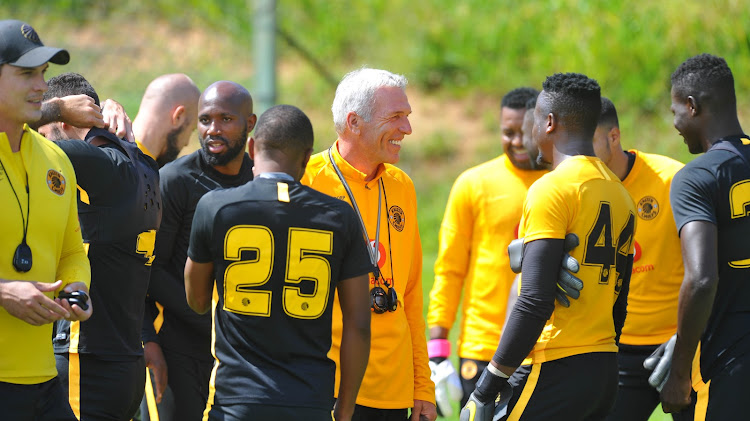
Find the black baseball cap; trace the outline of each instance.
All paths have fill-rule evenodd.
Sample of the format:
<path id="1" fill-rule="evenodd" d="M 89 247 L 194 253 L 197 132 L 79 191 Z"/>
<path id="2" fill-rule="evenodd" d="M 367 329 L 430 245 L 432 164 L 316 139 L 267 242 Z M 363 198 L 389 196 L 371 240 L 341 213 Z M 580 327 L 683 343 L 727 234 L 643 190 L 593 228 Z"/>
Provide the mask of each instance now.
<path id="1" fill-rule="evenodd" d="M 64 49 L 49 47 L 44 46 L 36 32 L 30 25 L 24 22 L 16 20 L 0 20 L 0 64 L 8 64 L 20 67 L 30 68 L 39 66 L 47 62 L 51 62 L 55 64 L 63 65 L 68 63 L 70 58 L 68 52 Z"/>

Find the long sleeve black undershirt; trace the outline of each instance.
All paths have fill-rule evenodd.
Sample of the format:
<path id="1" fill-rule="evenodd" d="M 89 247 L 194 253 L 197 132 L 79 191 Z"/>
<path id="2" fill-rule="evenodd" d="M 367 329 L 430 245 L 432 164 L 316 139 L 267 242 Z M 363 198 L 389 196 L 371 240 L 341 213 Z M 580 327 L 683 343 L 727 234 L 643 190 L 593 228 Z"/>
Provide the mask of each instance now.
<path id="1" fill-rule="evenodd" d="M 532 241 L 524 245 L 522 271 L 522 282 L 521 291 L 509 318 L 496 353 L 493 359 L 497 364 L 516 368 L 529 354 L 554 310 L 558 274 L 564 252 L 564 239 L 542 239 Z"/>

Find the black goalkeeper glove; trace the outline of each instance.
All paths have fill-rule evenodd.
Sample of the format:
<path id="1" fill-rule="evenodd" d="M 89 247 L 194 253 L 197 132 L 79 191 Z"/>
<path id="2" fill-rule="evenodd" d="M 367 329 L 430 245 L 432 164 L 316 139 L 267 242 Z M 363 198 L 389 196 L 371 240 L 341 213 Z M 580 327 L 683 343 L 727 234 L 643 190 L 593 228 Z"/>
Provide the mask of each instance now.
<path id="1" fill-rule="evenodd" d="M 583 286 L 583 281 L 571 274 L 578 272 L 580 268 L 578 260 L 567 254 L 579 245 L 579 239 L 575 233 L 570 233 L 566 235 L 564 242 L 564 249 L 565 253 L 562 260 L 557 284 L 556 299 L 563 307 L 570 307 L 570 302 L 569 298 L 578 299 Z M 514 273 L 521 273 L 523 257 L 523 237 L 512 241 L 508 247 L 510 266 Z"/>
<path id="2" fill-rule="evenodd" d="M 497 421 L 506 415 L 507 411 L 507 407 L 513 393 L 513 389 L 506 378 L 496 375 L 485 369 L 477 382 L 475 390 L 471 394 L 467 403 L 460 412 L 460 421 Z"/>

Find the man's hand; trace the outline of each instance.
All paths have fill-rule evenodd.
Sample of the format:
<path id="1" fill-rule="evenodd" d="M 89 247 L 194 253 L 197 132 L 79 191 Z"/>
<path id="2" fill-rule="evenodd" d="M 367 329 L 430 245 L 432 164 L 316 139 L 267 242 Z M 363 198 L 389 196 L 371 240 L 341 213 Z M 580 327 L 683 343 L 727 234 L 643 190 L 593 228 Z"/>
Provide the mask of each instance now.
<path id="1" fill-rule="evenodd" d="M 513 387 L 508 383 L 508 379 L 491 373 L 489 369 L 485 369 L 477 383 L 475 390 L 470 396 L 468 401 L 461 411 L 460 416 L 460 421 L 495 421 L 500 419 L 507 414 L 507 407 L 513 393 Z"/>
<path id="2" fill-rule="evenodd" d="M 566 307 L 570 306 L 569 298 L 578 299 L 583 288 L 583 281 L 571 274 L 579 272 L 580 267 L 579 262 L 568 253 L 579 245 L 579 239 L 575 233 L 570 233 L 565 236 L 564 249 L 565 253 L 562 258 L 557 285 L 556 299 L 562 306 Z M 520 238 L 512 241 L 508 247 L 510 266 L 514 273 L 520 273 L 522 268 L 524 239 Z"/>
<path id="3" fill-rule="evenodd" d="M 102 105 L 102 114 L 105 127 L 119 138 L 124 138 L 131 143 L 135 141 L 131 120 L 127 115 L 122 105 L 111 99 L 106 99 Z"/>
<path id="4" fill-rule="evenodd" d="M 690 376 L 679 376 L 674 372 L 670 372 L 667 377 L 666 381 L 663 386 L 660 396 L 663 412 L 668 413 L 679 412 L 691 404 L 691 394 L 692 388 Z"/>
<path id="5" fill-rule="evenodd" d="M 144 359 L 147 368 L 151 369 L 154 377 L 155 397 L 157 403 L 161 403 L 162 397 L 168 383 L 168 368 L 161 348 L 159 344 L 155 342 L 146 342 L 144 346 Z"/>
<path id="6" fill-rule="evenodd" d="M 649 384 L 659 392 L 661 392 L 669 376 L 674 348 L 676 340 L 676 333 L 669 340 L 658 347 L 649 357 L 645 359 L 643 365 L 645 369 L 653 371 L 649 378 Z"/>
<path id="7" fill-rule="evenodd" d="M 93 312 L 93 306 L 90 298 L 88 301 L 88 308 L 84 310 L 76 304 L 70 305 L 66 299 L 55 298 L 55 302 L 62 307 L 68 312 L 68 316 L 64 317 L 66 320 L 73 321 L 84 321 L 89 319 Z M 89 291 L 85 283 L 81 282 L 74 282 L 66 285 L 63 289 L 64 292 L 69 293 L 76 291 L 82 291 L 88 295 Z"/>
<path id="8" fill-rule="evenodd" d="M 437 417 L 437 412 L 436 407 L 432 402 L 414 399 L 414 406 L 412 409 L 411 414 L 410 421 L 435 421 Z"/>
<path id="9" fill-rule="evenodd" d="M 70 317 L 70 308 L 65 308 L 45 295 L 44 292 L 52 292 L 60 288 L 62 282 L 58 280 L 53 283 L 45 283 L 29 281 L 22 281 L 0 280 L 0 304 L 9 314 L 34 326 L 39 326 Z"/>
<path id="10" fill-rule="evenodd" d="M 429 364 L 431 371 L 431 379 L 435 385 L 435 390 L 437 406 L 437 412 L 439 416 L 449 417 L 453 415 L 453 408 L 452 403 L 460 401 L 463 396 L 463 388 L 453 365 L 448 359 L 450 355 L 450 343 L 446 338 L 448 334 L 448 329 L 435 326 L 430 329 L 430 333 L 433 338 L 429 340 L 427 346 L 428 350 Z"/>
<path id="11" fill-rule="evenodd" d="M 92 127 L 105 127 L 105 123 L 102 117 L 101 109 L 90 96 L 84 94 L 67 96 L 60 98 L 53 98 L 45 102 L 44 106 L 49 107 L 52 121 L 60 121 L 75 127 L 85 128 Z"/>
<path id="12" fill-rule="evenodd" d="M 431 379 L 435 385 L 437 407 L 441 416 L 445 417 L 449 417 L 453 415 L 453 402 L 460 402 L 463 396 L 463 389 L 459 378 L 451 361 L 445 358 L 439 363 L 434 362 L 438 358 L 434 358 L 429 361 L 429 366 L 431 370 Z"/>

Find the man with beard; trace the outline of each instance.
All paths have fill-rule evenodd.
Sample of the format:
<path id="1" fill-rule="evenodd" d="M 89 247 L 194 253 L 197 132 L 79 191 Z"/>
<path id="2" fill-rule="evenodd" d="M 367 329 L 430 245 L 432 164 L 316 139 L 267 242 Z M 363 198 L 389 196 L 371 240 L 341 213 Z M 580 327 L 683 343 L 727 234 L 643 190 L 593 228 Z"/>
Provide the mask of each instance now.
<path id="1" fill-rule="evenodd" d="M 164 166 L 160 171 L 163 212 L 162 222 L 156 239 L 155 258 L 148 295 L 163 306 L 162 328 L 146 342 L 145 347 L 160 346 L 165 358 L 168 373 L 167 382 L 173 394 L 176 405 L 173 420 L 200 420 L 207 401 L 210 372 L 213 364 L 213 358 L 210 352 L 211 330 L 211 315 L 197 315 L 187 304 L 184 285 L 184 271 L 194 211 L 198 201 L 207 192 L 219 188 L 236 187 L 252 180 L 252 161 L 244 151 L 249 133 L 254 127 L 256 122 L 251 95 L 241 85 L 227 81 L 219 81 L 208 87 L 200 97 L 198 107 L 198 129 L 201 149 Z"/>
<path id="2" fill-rule="evenodd" d="M 156 160 L 160 167 L 176 159 L 182 149 L 188 144 L 195 125 L 198 101 L 200 92 L 196 85 L 187 75 L 179 73 L 162 75 L 153 80 L 147 87 L 141 102 L 139 110 L 133 122 L 133 131 L 138 145 L 142 152 Z"/>

